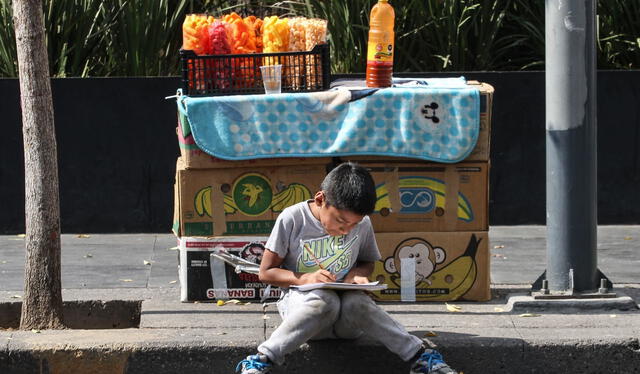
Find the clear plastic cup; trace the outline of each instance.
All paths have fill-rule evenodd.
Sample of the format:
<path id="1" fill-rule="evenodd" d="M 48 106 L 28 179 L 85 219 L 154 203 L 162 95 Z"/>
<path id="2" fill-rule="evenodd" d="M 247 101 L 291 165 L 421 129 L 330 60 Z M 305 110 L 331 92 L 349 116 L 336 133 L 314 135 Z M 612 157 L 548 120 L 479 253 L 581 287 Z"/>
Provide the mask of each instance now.
<path id="1" fill-rule="evenodd" d="M 282 65 L 278 64 L 279 65 L 270 65 L 260 66 L 262 77 L 263 82 L 266 94 L 276 94 L 281 93 L 281 83 Z"/>

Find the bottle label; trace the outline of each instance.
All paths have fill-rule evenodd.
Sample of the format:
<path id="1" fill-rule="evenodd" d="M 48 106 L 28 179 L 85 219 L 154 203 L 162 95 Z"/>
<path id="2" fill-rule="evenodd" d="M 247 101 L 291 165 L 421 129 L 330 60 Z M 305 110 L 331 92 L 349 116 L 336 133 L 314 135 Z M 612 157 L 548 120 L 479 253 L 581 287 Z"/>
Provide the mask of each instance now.
<path id="1" fill-rule="evenodd" d="M 394 48 L 393 43 L 386 43 L 368 42 L 368 50 L 367 63 L 372 63 L 378 65 L 393 65 L 393 50 Z"/>

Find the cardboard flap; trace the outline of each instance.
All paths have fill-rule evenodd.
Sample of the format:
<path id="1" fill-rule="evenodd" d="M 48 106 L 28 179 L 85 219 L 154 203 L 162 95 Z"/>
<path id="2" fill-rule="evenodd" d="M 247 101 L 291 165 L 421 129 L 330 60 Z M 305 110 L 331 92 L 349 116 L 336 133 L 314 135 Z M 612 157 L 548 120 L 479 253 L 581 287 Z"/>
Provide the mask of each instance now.
<path id="1" fill-rule="evenodd" d="M 400 196 L 399 182 L 398 167 L 390 167 L 388 172 L 384 172 L 385 178 L 385 184 L 387 188 L 389 200 L 391 207 L 391 212 L 399 213 L 401 209 Z"/>
<path id="2" fill-rule="evenodd" d="M 444 213 L 445 227 L 449 230 L 453 231 L 456 228 L 458 216 L 458 205 L 459 183 L 459 176 L 455 166 L 446 167 L 445 174 L 445 196 L 446 196 L 444 208 Z"/>

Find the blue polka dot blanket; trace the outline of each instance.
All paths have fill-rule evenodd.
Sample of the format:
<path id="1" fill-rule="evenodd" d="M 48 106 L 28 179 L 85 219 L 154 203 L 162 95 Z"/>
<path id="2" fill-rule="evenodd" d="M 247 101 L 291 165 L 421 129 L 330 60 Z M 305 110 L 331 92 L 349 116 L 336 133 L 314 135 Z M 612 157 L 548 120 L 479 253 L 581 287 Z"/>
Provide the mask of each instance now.
<path id="1" fill-rule="evenodd" d="M 316 157 L 362 155 L 397 156 L 449 163 L 459 162 L 469 155 L 477 142 L 479 127 L 479 90 L 465 84 L 428 84 L 407 84 L 376 90 L 360 91 L 344 87 L 316 93 L 287 93 L 271 95 L 244 95 L 209 97 L 178 96 L 178 108 L 186 117 L 197 146 L 210 155 L 229 160 L 282 157 Z"/>

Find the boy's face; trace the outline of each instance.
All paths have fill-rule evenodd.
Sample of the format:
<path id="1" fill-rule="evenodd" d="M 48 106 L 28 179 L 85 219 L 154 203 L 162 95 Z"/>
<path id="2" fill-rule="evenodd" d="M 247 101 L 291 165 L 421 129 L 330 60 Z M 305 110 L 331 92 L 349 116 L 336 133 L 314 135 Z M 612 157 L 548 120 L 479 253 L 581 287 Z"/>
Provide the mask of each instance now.
<path id="1" fill-rule="evenodd" d="M 313 199 L 317 209 L 318 218 L 327 233 L 332 236 L 346 235 L 348 233 L 362 220 L 364 216 L 358 214 L 347 210 L 338 209 L 326 203 L 325 195 L 323 191 L 318 191 Z"/>

